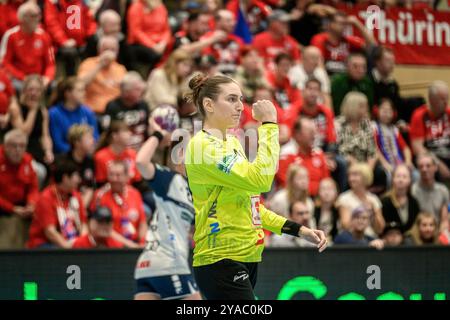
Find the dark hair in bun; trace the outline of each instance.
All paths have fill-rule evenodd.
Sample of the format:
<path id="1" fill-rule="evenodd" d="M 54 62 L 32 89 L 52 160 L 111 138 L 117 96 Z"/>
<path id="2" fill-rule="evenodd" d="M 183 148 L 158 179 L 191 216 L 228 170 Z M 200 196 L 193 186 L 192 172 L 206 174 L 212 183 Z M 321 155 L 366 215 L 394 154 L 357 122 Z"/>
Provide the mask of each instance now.
<path id="1" fill-rule="evenodd" d="M 198 73 L 193 76 L 189 82 L 189 87 L 192 91 L 185 95 L 185 99 L 189 102 L 194 103 L 199 110 L 201 114 L 205 117 L 205 111 L 203 107 L 203 102 L 204 98 L 209 98 L 213 100 L 216 100 L 221 91 L 220 85 L 235 82 L 234 80 L 229 77 L 221 75 L 217 75 L 210 77 L 202 73 Z"/>

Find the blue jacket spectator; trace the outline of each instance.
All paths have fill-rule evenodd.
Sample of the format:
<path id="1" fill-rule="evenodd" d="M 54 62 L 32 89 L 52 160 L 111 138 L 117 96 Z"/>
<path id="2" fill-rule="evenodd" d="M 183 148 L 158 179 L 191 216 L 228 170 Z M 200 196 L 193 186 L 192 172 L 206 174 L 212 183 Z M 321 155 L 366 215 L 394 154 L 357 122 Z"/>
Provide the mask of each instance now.
<path id="1" fill-rule="evenodd" d="M 53 141 L 54 151 L 55 154 L 65 153 L 70 151 L 70 145 L 67 137 L 70 127 L 75 124 L 86 124 L 92 127 L 95 140 L 98 140 L 99 135 L 97 121 L 95 114 L 87 106 L 80 104 L 84 96 L 84 88 L 83 84 L 73 77 L 71 77 L 64 80 L 58 84 L 57 97 L 53 100 L 57 103 L 49 110 L 50 128 L 50 133 Z"/>

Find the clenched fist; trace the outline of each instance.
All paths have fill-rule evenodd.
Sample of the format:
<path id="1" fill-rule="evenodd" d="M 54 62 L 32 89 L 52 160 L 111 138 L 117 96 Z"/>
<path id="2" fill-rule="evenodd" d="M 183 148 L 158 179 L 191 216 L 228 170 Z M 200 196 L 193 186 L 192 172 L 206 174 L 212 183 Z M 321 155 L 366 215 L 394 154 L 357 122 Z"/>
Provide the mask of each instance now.
<path id="1" fill-rule="evenodd" d="M 258 101 L 252 105 L 252 115 L 255 120 L 261 122 L 272 122 L 277 123 L 277 114 L 276 109 L 274 105 L 271 101 L 267 100 L 260 100 Z"/>

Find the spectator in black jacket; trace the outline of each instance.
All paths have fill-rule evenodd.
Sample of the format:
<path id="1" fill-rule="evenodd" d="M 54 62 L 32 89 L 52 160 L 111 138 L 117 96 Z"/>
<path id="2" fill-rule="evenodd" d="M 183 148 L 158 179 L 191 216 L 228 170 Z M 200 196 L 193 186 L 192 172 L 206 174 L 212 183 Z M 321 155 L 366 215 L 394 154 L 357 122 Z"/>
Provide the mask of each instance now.
<path id="1" fill-rule="evenodd" d="M 411 184 L 411 172 L 407 165 L 401 164 L 394 169 L 393 176 L 393 182 L 391 190 L 382 198 L 382 210 L 383 216 L 387 224 L 394 222 L 398 224 L 402 233 L 408 231 L 413 225 L 416 218 L 420 211 L 419 205 L 416 199 L 410 194 Z"/>

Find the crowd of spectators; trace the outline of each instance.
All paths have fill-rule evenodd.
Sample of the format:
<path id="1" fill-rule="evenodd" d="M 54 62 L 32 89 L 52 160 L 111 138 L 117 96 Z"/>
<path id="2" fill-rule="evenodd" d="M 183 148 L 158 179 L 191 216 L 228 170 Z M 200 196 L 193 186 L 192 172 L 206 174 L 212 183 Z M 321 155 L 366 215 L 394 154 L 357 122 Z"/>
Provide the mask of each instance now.
<path id="1" fill-rule="evenodd" d="M 155 208 L 152 189 L 139 172 L 136 165 L 136 153 L 149 136 L 152 112 L 167 105 L 176 109 L 180 118 L 179 127 L 194 133 L 194 122 L 201 119 L 194 106 L 183 99 L 189 78 L 198 71 L 211 75 L 221 73 L 231 76 L 241 85 L 244 96 L 241 129 L 251 129 L 258 125 L 251 117 L 251 104 L 260 99 L 270 99 L 276 106 L 280 128 L 281 156 L 272 191 L 264 195 L 265 206 L 303 225 L 323 230 L 333 245 L 360 245 L 378 248 L 401 245 L 449 244 L 450 122 L 449 85 L 437 79 L 429 84 L 427 97 L 406 98 L 401 96 L 399 86 L 393 75 L 396 57 L 392 48 L 381 45 L 358 18 L 340 11 L 339 5 L 376 4 L 384 7 L 437 8 L 441 1 L 369 0 L 353 1 L 275 0 L 183 1 L 171 12 L 162 0 L 125 0 L 92 2 L 80 0 L 1 0 L 0 7 L 0 249 L 39 248 L 143 247 L 148 222 Z M 276 247 L 305 247 L 309 244 L 302 239 L 268 234 L 265 245 Z M 160 148 L 156 160 L 164 165 L 168 149 Z"/>

